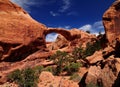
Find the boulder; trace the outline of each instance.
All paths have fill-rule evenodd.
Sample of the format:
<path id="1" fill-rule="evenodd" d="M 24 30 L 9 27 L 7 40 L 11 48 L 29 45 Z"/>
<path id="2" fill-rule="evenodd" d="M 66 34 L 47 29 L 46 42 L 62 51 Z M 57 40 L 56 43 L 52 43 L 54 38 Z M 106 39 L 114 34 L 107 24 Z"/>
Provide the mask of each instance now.
<path id="1" fill-rule="evenodd" d="M 89 63 L 90 64 L 95 64 L 100 61 L 103 60 L 104 60 L 102 53 L 102 51 L 97 51 L 92 55 L 87 57 L 86 59 Z"/>
<path id="2" fill-rule="evenodd" d="M 101 62 L 101 65 L 97 65 L 91 66 L 90 67 L 88 71 L 82 79 L 84 79 L 85 83 L 86 86 L 90 85 L 94 86 L 107 87 L 117 87 L 119 86 L 119 82 L 117 81 L 120 81 L 119 76 L 120 76 L 119 74 L 120 70 L 119 65 L 120 67 L 120 62 L 118 61 L 120 61 L 117 57 L 115 60 L 114 56 L 110 56 L 109 58 Z M 82 84 L 83 84 L 83 82 L 79 83 Z"/>
<path id="3" fill-rule="evenodd" d="M 46 72 L 44 71 L 40 74 L 38 87 L 79 87 L 77 83 L 67 79 L 67 78 L 62 77 L 58 76 L 60 77 L 56 76 L 53 76 L 50 72 Z"/>
<path id="4" fill-rule="evenodd" d="M 59 34 L 56 39 L 54 43 L 53 41 L 48 47 L 49 50 L 56 50 L 61 49 L 68 46 L 70 42 L 63 36 Z"/>

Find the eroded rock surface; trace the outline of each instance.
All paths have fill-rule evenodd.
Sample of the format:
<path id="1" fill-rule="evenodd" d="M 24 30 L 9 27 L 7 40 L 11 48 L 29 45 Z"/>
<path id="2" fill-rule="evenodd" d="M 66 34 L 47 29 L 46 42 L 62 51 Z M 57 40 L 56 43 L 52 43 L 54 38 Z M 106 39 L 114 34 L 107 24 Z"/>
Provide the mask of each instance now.
<path id="1" fill-rule="evenodd" d="M 103 23 L 105 28 L 105 32 L 108 40 L 111 46 L 112 45 L 114 48 L 116 45 L 116 43 L 117 45 L 119 41 L 120 43 L 120 0 L 116 0 L 109 8 L 104 14 L 103 17 Z"/>
<path id="2" fill-rule="evenodd" d="M 43 24 L 39 23 L 30 17 L 30 15 L 20 7 L 15 4 L 14 4 L 8 0 L 0 0 L 0 60 L 5 60 L 9 61 L 18 60 L 24 58 L 28 55 L 38 50 L 39 50 L 40 46 L 45 46 L 44 36 L 43 33 L 46 28 Z"/>

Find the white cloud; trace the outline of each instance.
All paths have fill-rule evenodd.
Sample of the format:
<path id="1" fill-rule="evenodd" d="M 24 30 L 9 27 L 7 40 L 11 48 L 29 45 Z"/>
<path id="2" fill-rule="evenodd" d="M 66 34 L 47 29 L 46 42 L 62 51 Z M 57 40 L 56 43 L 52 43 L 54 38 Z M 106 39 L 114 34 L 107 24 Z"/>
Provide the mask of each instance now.
<path id="1" fill-rule="evenodd" d="M 50 14 L 55 17 L 55 16 L 59 16 L 59 14 L 57 13 L 52 12 L 54 11 L 50 11 Z"/>
<path id="2" fill-rule="evenodd" d="M 68 10 L 69 10 L 69 9 L 71 6 L 71 1 L 69 0 L 62 0 L 62 4 L 63 3 L 58 9 L 59 10 L 55 12 L 51 11 L 50 12 L 51 15 L 54 16 L 58 16 L 59 15 L 60 17 L 60 14 L 64 13 Z M 74 11 L 69 11 L 70 12 L 66 13 L 67 16 L 74 15 L 74 16 L 78 15 L 78 13 Z"/>
<path id="3" fill-rule="evenodd" d="M 98 21 L 94 23 L 93 26 L 95 28 L 99 29 L 103 29 L 104 28 L 102 22 L 103 21 Z"/>
<path id="4" fill-rule="evenodd" d="M 65 26 L 59 26 L 58 28 L 70 29 L 72 27 L 68 25 Z"/>
<path id="5" fill-rule="evenodd" d="M 77 16 L 79 14 L 77 12 L 73 11 L 70 12 L 69 13 L 68 11 L 67 16 L 72 16 L 70 15 L 74 16 Z"/>
<path id="6" fill-rule="evenodd" d="M 92 27 L 92 25 L 88 24 L 85 25 L 79 28 L 80 29 L 86 31 L 90 31 Z"/>
<path id="7" fill-rule="evenodd" d="M 36 6 L 39 7 L 37 6 L 42 7 L 48 5 L 50 5 L 56 2 L 58 0 L 11 0 L 12 2 L 17 4 L 23 8 L 30 13 L 31 9 L 29 8 L 32 6 Z M 57 16 L 61 14 L 60 13 L 66 12 L 71 6 L 71 1 L 69 0 L 62 0 L 63 6 L 62 4 L 58 10 L 58 12 L 49 11 L 51 12 L 49 13 L 53 16 Z M 76 15 L 76 12 L 70 12 L 66 15 Z"/>
<path id="8" fill-rule="evenodd" d="M 18 4 L 19 5 L 29 12 L 30 10 L 30 8 L 29 7 L 36 4 L 34 0 L 11 0 L 12 2 Z"/>
<path id="9" fill-rule="evenodd" d="M 98 35 L 100 31 L 103 35 L 104 31 L 104 28 L 102 22 L 103 21 L 98 21 L 92 24 L 88 24 L 84 25 L 78 29 L 81 29 L 85 31 L 89 31 L 94 34 Z"/>
<path id="10" fill-rule="evenodd" d="M 61 0 L 63 1 L 63 5 L 59 10 L 59 12 L 64 12 L 69 9 L 71 4 L 70 1 L 71 0 Z"/>
<path id="11" fill-rule="evenodd" d="M 46 0 L 11 0 L 12 2 L 17 4 L 21 6 L 23 8 L 29 12 L 30 12 L 30 7 L 33 6 L 40 6 L 38 7 L 48 5 L 53 3 L 57 0 L 48 0 L 50 1 Z"/>
<path id="12" fill-rule="evenodd" d="M 72 27 L 68 25 L 68 26 L 63 27 L 66 29 L 70 29 Z"/>
<path id="13" fill-rule="evenodd" d="M 50 41 L 51 42 L 55 41 L 58 35 L 58 34 L 53 33 L 55 34 L 53 34 L 52 32 L 50 35 L 49 33 L 46 37 L 46 41 Z"/>
<path id="14" fill-rule="evenodd" d="M 97 37 L 99 35 L 99 32 L 95 32 L 91 34 L 95 34 Z M 105 34 L 105 32 L 103 30 L 101 33 L 100 31 L 101 34 Z"/>

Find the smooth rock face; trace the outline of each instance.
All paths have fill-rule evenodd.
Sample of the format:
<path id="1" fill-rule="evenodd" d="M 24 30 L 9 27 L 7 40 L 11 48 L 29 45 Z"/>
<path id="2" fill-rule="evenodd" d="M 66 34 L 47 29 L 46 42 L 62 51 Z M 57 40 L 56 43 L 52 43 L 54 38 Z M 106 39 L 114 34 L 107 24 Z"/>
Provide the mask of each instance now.
<path id="1" fill-rule="evenodd" d="M 119 42 L 120 40 L 120 0 L 116 0 L 112 5 L 113 6 L 109 6 L 111 7 L 104 13 L 103 18 L 103 23 L 105 28 L 105 32 L 108 40 L 111 46 L 112 45 L 114 48 L 118 40 Z"/>
<path id="2" fill-rule="evenodd" d="M 94 64 L 98 62 L 99 61 L 104 60 L 103 55 L 102 57 L 102 52 L 100 51 L 96 51 L 93 55 L 86 57 L 86 61 L 87 59 L 90 64 Z"/>
<path id="3" fill-rule="evenodd" d="M 12 61 L 12 59 L 17 60 L 25 57 L 31 53 L 32 53 L 39 49 L 40 46 L 44 46 L 45 44 L 44 37 L 43 33 L 46 28 L 44 25 L 39 23 L 30 17 L 28 13 L 26 12 L 20 7 L 15 4 L 12 3 L 8 0 L 0 0 L 0 60 L 3 60 Z M 25 54 L 26 53 L 28 54 Z M 19 59 L 16 59 L 17 58 Z"/>

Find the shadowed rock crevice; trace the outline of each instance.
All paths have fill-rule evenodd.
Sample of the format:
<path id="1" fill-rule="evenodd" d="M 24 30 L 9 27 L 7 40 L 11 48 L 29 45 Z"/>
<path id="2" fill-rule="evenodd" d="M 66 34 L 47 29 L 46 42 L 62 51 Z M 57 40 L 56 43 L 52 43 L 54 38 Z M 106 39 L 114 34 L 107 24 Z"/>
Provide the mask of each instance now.
<path id="1" fill-rule="evenodd" d="M 117 77 L 117 78 L 112 86 L 113 87 L 119 87 L 120 85 L 120 71 Z"/>

